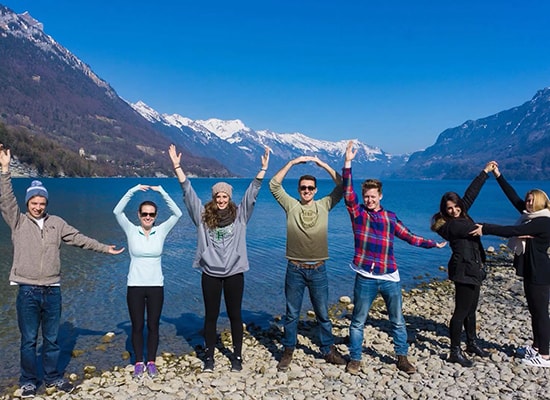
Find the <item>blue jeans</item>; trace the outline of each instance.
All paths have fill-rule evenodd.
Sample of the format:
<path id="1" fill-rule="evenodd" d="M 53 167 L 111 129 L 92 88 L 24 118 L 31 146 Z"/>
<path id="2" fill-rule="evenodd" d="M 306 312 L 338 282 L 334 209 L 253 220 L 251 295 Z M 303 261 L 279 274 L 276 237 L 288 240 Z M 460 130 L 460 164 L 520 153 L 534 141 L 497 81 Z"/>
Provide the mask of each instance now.
<path id="1" fill-rule="evenodd" d="M 60 347 L 57 342 L 61 312 L 61 291 L 59 286 L 44 286 L 20 285 L 16 302 L 18 324 L 21 336 L 20 358 L 21 368 L 20 385 L 31 383 L 38 387 L 37 342 L 39 327 L 41 326 L 43 340 L 42 349 L 42 357 L 45 383 L 50 384 L 63 376 L 58 370 L 58 361 L 60 353 Z"/>
<path id="2" fill-rule="evenodd" d="M 319 327 L 320 350 L 322 354 L 326 354 L 330 351 L 330 347 L 334 342 L 332 331 L 332 324 L 329 318 L 328 311 L 328 280 L 325 263 L 314 269 L 306 269 L 296 266 L 289 262 L 287 266 L 285 284 L 286 306 L 286 314 L 284 324 L 284 334 L 282 343 L 285 348 L 295 348 L 297 341 L 297 332 L 298 326 L 305 288 L 308 287 L 310 299 L 316 316 Z"/>
<path id="3" fill-rule="evenodd" d="M 402 311 L 402 304 L 401 283 L 397 282 L 368 278 L 356 273 L 354 292 L 354 306 L 350 328 L 350 358 L 353 360 L 361 360 L 365 323 L 371 306 L 378 293 L 381 294 L 385 302 L 391 325 L 395 351 L 396 355 L 407 355 L 408 349 L 406 326 Z"/>

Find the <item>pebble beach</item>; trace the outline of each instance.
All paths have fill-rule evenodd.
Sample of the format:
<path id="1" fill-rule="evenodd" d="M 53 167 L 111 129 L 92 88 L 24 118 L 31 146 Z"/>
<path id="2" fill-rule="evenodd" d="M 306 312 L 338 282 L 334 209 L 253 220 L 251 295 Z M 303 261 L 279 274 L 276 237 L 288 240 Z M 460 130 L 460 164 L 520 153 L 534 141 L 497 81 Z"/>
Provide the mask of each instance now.
<path id="1" fill-rule="evenodd" d="M 474 358 L 474 367 L 466 368 L 445 361 L 449 351 L 448 324 L 454 307 L 452 282 L 446 281 L 429 282 L 404 293 L 403 308 L 409 336 L 409 360 L 418 368 L 416 373 L 407 375 L 396 368 L 389 323 L 382 298 L 377 298 L 367 319 L 362 365 L 359 375 L 350 375 L 344 367 L 326 363 L 320 355 L 316 340 L 315 321 L 310 311 L 304 316 L 299 329 L 299 343 L 289 370 L 281 373 L 276 367 L 282 350 L 280 344 L 282 329 L 280 321 L 273 321 L 269 328 L 246 325 L 243 353 L 243 371 L 230 373 L 231 338 L 229 332 L 223 331 L 216 351 L 214 372 L 202 372 L 201 349 L 182 355 L 162 353 L 157 357 L 158 376 L 137 381 L 132 378 L 133 366 L 121 364 L 107 371 L 100 371 L 88 364 L 82 371 L 67 376 L 77 386 L 72 393 L 46 392 L 43 385 L 34 399 L 110 399 L 121 400 L 142 398 L 162 400 L 189 399 L 239 400 L 244 399 L 346 399 L 510 399 L 550 399 L 549 385 L 550 369 L 524 366 L 517 352 L 518 348 L 531 343 L 531 325 L 520 278 L 515 276 L 509 255 L 500 249 L 497 254 L 489 248 L 488 277 L 482 288 L 477 320 L 479 343 L 492 354 L 487 358 Z M 336 345 L 342 354 L 348 355 L 347 343 L 351 311 L 350 296 L 343 294 L 339 303 L 331 307 Z M 3 389 L 0 400 L 19 398 L 20 389 L 16 385 Z"/>

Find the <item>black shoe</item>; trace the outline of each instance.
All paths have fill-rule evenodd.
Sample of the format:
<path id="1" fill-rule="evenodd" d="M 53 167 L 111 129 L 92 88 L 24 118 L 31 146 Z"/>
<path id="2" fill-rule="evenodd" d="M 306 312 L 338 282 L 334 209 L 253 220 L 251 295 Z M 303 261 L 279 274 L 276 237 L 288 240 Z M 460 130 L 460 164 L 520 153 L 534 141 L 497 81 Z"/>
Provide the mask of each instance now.
<path id="1" fill-rule="evenodd" d="M 238 356 L 237 357 L 233 357 L 231 360 L 231 371 L 234 372 L 238 372 L 242 371 L 242 357 Z"/>
<path id="2" fill-rule="evenodd" d="M 449 362 L 456 363 L 460 364 L 463 367 L 471 367 L 473 366 L 473 362 L 467 358 L 466 357 L 462 352 L 461 348 L 458 346 L 453 346 L 452 348 L 451 346 L 451 351 L 449 356 L 448 359 Z"/>
<path id="3" fill-rule="evenodd" d="M 207 357 L 204 362 L 203 372 L 213 372 L 214 370 L 214 361 L 213 357 Z"/>
<path id="4" fill-rule="evenodd" d="M 61 391 L 66 393 L 70 393 L 74 390 L 74 386 L 71 383 L 64 379 L 60 379 L 58 380 L 48 384 L 46 384 L 46 387 L 49 388 L 55 387 L 58 391 Z"/>
<path id="5" fill-rule="evenodd" d="M 34 398 L 36 394 L 37 389 L 35 385 L 31 383 L 28 383 L 21 386 L 21 393 L 20 397 L 23 398 Z"/>
<path id="6" fill-rule="evenodd" d="M 471 355 L 476 355 L 480 357 L 489 357 L 490 355 L 491 354 L 484 350 L 480 347 L 478 345 L 475 341 L 468 341 L 466 349 L 466 353 L 467 353 Z"/>

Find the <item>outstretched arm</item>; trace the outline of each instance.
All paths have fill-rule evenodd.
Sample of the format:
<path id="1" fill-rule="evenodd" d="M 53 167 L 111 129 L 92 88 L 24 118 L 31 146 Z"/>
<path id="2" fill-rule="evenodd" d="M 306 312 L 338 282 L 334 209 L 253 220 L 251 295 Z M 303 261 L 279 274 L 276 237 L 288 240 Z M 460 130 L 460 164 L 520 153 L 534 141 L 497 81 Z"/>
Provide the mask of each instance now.
<path id="1" fill-rule="evenodd" d="M 181 153 L 177 153 L 176 148 L 174 144 L 171 144 L 168 151 L 169 153 L 170 158 L 173 164 L 174 170 L 178 179 L 179 182 L 181 183 L 185 182 L 186 178 L 186 176 L 180 164 L 181 160 Z"/>
<path id="2" fill-rule="evenodd" d="M 267 170 L 269 163 L 269 158 L 271 150 L 270 148 L 266 146 L 264 154 L 261 157 L 261 167 L 260 171 L 256 174 L 256 179 L 263 179 Z"/>

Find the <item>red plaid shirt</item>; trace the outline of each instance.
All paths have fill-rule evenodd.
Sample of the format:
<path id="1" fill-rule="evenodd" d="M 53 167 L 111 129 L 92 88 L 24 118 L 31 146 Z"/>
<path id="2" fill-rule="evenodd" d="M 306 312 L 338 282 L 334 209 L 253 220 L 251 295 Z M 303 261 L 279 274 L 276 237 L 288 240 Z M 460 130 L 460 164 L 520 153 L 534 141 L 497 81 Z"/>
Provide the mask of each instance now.
<path id="1" fill-rule="evenodd" d="M 358 268 L 374 274 L 387 274 L 395 272 L 397 268 L 394 255 L 393 245 L 394 237 L 401 239 L 412 245 L 425 248 L 431 248 L 436 247 L 436 242 L 413 234 L 397 217 L 395 213 L 382 209 L 375 211 L 368 210 L 364 204 L 359 204 L 358 197 L 353 189 L 351 168 L 344 168 L 342 174 L 343 180 L 345 205 L 350 215 L 354 237 L 355 252 L 353 262 Z"/>

